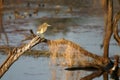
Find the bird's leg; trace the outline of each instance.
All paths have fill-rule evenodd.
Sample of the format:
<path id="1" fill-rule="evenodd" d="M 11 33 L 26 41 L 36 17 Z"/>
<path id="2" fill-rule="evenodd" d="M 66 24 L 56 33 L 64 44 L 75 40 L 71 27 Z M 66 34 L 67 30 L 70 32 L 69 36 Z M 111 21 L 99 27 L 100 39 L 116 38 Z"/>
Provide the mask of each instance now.
<path id="1" fill-rule="evenodd" d="M 39 37 L 44 38 L 44 35 L 42 34 L 37 34 Z"/>
<path id="2" fill-rule="evenodd" d="M 44 38 L 44 34 L 41 34 L 41 38 Z"/>
<path id="3" fill-rule="evenodd" d="M 36 34 L 40 37 L 41 37 L 41 34 Z"/>

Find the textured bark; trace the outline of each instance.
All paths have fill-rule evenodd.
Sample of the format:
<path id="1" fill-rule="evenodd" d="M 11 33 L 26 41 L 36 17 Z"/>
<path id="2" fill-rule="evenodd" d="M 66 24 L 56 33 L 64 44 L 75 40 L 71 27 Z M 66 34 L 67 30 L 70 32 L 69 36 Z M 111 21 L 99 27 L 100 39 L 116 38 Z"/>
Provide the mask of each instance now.
<path id="1" fill-rule="evenodd" d="M 19 58 L 23 53 L 24 55 L 24 52 L 30 49 L 36 45 L 37 44 L 41 42 L 47 41 L 45 40 L 47 39 L 42 39 L 38 36 L 37 36 L 33 38 L 29 43 L 24 46 L 18 48 L 14 48 L 14 49 L 10 51 L 7 57 L 7 58 L 0 67 L 0 79 L 2 77 L 12 64 L 18 59 L 19 59 Z"/>

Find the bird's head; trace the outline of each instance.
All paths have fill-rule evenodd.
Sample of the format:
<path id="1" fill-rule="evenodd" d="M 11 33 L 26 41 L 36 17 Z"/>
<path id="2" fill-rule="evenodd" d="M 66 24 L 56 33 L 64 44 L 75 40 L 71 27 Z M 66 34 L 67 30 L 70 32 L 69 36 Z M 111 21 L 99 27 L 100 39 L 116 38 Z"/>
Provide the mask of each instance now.
<path id="1" fill-rule="evenodd" d="M 43 25 L 48 26 L 52 26 L 48 24 L 46 24 L 48 23 L 43 23 Z"/>

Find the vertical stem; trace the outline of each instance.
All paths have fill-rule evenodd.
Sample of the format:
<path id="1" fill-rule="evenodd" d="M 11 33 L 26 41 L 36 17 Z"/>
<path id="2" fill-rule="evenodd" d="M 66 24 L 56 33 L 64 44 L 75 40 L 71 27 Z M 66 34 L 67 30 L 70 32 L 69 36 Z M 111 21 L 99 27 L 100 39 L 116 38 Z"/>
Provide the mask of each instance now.
<path id="1" fill-rule="evenodd" d="M 109 73 L 105 72 L 103 74 L 103 80 L 108 80 L 108 74 Z"/>
<path id="2" fill-rule="evenodd" d="M 106 10 L 105 13 L 105 19 L 106 23 L 105 21 L 106 25 L 105 23 L 105 29 L 104 42 L 103 46 L 104 48 L 104 52 L 103 56 L 104 58 L 108 58 L 109 54 L 109 45 L 111 37 L 111 36 L 113 32 L 112 28 L 113 28 L 112 24 L 113 20 L 113 0 L 107 0 L 106 5 L 105 3 L 106 7 L 104 8 L 108 8 L 104 10 Z"/>

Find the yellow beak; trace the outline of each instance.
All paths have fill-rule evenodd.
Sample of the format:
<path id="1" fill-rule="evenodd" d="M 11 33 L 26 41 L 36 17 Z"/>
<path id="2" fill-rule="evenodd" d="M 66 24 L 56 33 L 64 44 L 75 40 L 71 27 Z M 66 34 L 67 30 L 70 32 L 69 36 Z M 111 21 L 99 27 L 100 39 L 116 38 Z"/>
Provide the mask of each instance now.
<path id="1" fill-rule="evenodd" d="M 52 26 L 48 24 L 47 26 Z"/>

